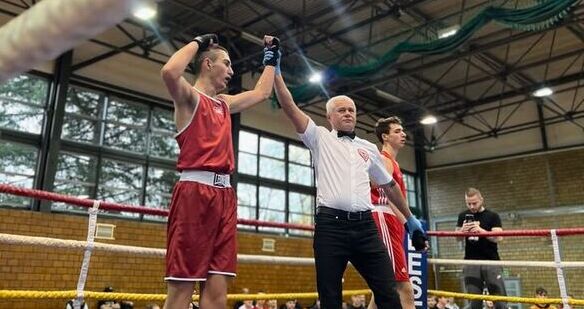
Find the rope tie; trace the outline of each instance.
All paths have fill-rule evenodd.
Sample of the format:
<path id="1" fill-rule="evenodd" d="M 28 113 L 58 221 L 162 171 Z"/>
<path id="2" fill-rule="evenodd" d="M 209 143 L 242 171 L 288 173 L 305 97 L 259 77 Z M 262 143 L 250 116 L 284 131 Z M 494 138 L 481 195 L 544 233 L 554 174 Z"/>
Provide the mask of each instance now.
<path id="1" fill-rule="evenodd" d="M 77 285 L 76 294 L 77 295 L 74 301 L 74 309 L 81 309 L 84 299 L 84 288 L 87 278 L 89 267 L 91 255 L 94 248 L 95 233 L 97 222 L 97 216 L 99 209 L 100 201 L 93 201 L 93 207 L 88 209 L 89 216 L 88 229 L 87 239 L 87 243 L 84 250 L 84 255 L 80 272 Z"/>
<path id="2" fill-rule="evenodd" d="M 566 287 L 561 260 L 561 254 L 559 244 L 559 239 L 555 229 L 551 229 L 550 231 L 553 247 L 554 258 L 554 262 L 556 265 L 556 270 L 559 287 L 563 305 L 565 309 L 569 309 L 571 308 L 568 302 L 567 288 Z"/>

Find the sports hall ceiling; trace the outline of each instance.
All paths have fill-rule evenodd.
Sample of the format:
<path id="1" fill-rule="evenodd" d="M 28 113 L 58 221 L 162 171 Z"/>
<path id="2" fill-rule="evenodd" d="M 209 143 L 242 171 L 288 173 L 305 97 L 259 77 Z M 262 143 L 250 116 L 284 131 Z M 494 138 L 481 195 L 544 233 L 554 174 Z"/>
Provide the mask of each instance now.
<path id="1" fill-rule="evenodd" d="M 459 144 L 529 131 L 541 136 L 542 148 L 547 148 L 546 133 L 558 125 L 569 128 L 567 132 L 575 132 L 584 141 L 584 89 L 580 89 L 584 75 L 584 44 L 583 5 L 580 1 L 562 21 L 542 31 L 528 31 L 513 29 L 494 22 L 489 23 L 474 34 L 460 47 L 434 55 L 404 54 L 393 64 L 374 74 L 358 78 L 327 81 L 324 86 L 329 95 L 348 94 L 354 98 L 359 108 L 358 128 L 370 132 L 378 118 L 396 114 L 404 118 L 408 129 L 423 128 L 418 122 L 424 114 L 437 115 L 437 125 L 424 127 L 423 145 L 427 150 L 445 148 Z M 301 84 L 307 80 L 310 66 L 316 69 L 323 69 L 332 65 L 354 66 L 378 59 L 392 47 L 406 40 L 417 41 L 434 39 L 440 30 L 455 25 L 462 25 L 488 6 L 520 7 L 537 4 L 534 0 L 248 0 L 166 0 L 159 3 L 159 14 L 153 25 L 129 19 L 94 39 L 82 49 L 76 50 L 73 67 L 74 72 L 124 54 L 134 57 L 139 61 L 163 64 L 171 53 L 200 33 L 218 32 L 222 44 L 230 49 L 236 75 L 258 71 L 261 59 L 261 47 L 256 40 L 266 33 L 280 37 L 284 48 L 283 71 L 289 84 Z M 5 16 L 16 16 L 33 4 L 34 0 L 0 0 L 0 13 Z M 314 115 L 324 115 L 325 94 L 300 103 L 305 111 Z M 554 95 L 538 98 L 531 93 L 542 86 L 552 87 Z"/>

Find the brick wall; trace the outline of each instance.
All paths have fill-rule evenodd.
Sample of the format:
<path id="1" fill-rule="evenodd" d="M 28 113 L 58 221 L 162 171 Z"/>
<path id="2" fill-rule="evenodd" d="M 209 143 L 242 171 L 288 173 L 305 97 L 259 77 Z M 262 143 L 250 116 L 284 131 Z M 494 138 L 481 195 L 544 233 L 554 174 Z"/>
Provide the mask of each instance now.
<path id="1" fill-rule="evenodd" d="M 20 245 L 10 245 L 0 244 L 0 290 L 75 290 L 82 258 L 82 251 Z M 164 262 L 162 258 L 137 256 L 128 254 L 117 254 L 95 251 L 92 256 L 86 288 L 89 291 L 102 291 L 104 287 L 110 285 L 120 292 L 166 294 L 166 287 L 163 281 L 164 271 Z M 316 284 L 313 266 L 301 266 L 238 264 L 238 277 L 229 285 L 229 293 L 239 293 L 243 287 L 248 287 L 253 294 L 261 290 L 269 293 L 288 292 L 316 292 Z M 78 240 L 85 240 L 87 221 L 86 216 L 54 213 L 45 213 L 8 209 L 0 209 L 0 233 Z M 238 236 L 240 254 L 246 254 L 306 257 L 312 257 L 312 238 L 292 237 L 240 232 Z M 97 222 L 116 225 L 115 240 L 97 240 L 104 243 L 160 248 L 165 246 L 165 224 L 138 222 L 123 219 L 101 218 Z M 0 299 L 0 308 L 26 308 L 63 309 L 65 300 L 14 300 Z M 345 289 L 358 289 L 365 288 L 363 281 L 353 269 L 349 268 L 345 278 Z M 261 252 L 262 238 L 272 238 L 276 240 L 276 252 Z M 143 308 L 148 302 L 135 302 L 135 308 Z M 301 300 L 302 305 L 309 305 L 313 300 Z M 95 301 L 89 301 L 90 308 L 95 308 Z"/>
<path id="2" fill-rule="evenodd" d="M 453 230 L 456 224 L 455 218 L 459 212 L 465 209 L 464 200 L 464 190 L 469 186 L 477 187 L 482 191 L 487 207 L 501 214 L 504 229 L 527 229 L 584 227 L 584 211 L 579 213 L 578 208 L 584 209 L 584 150 L 567 151 L 466 166 L 434 170 L 428 171 L 429 199 L 431 221 L 444 221 L 437 224 L 438 230 Z M 499 252 L 503 260 L 554 261 L 550 237 L 540 237 L 530 238 L 506 238 L 500 245 Z M 555 269 L 549 269 L 520 267 L 506 268 L 509 276 L 521 278 L 522 295 L 532 297 L 537 286 L 544 286 L 552 296 L 560 296 Z M 584 236 L 560 237 L 562 258 L 567 261 L 584 261 Z M 439 289 L 452 291 L 462 291 L 459 267 L 451 266 L 443 266 L 437 270 Z M 584 269 L 564 269 L 569 293 L 580 299 L 584 298 Z M 463 248 L 453 239 L 441 238 L 438 242 L 439 256 L 443 258 L 463 258 Z M 546 214 L 543 210 L 552 211 Z"/>

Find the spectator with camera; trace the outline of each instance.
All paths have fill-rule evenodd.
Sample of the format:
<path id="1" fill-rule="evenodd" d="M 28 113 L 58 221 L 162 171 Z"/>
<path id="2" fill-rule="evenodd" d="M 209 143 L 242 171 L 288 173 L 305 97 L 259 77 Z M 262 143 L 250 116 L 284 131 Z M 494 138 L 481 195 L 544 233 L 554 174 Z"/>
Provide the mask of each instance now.
<path id="1" fill-rule="evenodd" d="M 471 260 L 500 260 L 497 244 L 503 237 L 489 237 L 481 236 L 480 234 L 491 231 L 502 231 L 501 219 L 497 213 L 485 208 L 483 196 L 479 190 L 475 188 L 468 188 L 465 193 L 465 200 L 467 209 L 459 214 L 457 224 L 456 231 L 478 234 L 475 236 L 465 236 L 465 254 L 464 259 Z M 473 294 L 482 294 L 485 287 L 491 295 L 506 295 L 502 273 L 502 267 L 498 266 L 474 265 L 468 265 L 463 268 L 463 272 L 465 287 L 467 292 Z M 482 304 L 479 299 L 471 302 L 471 309 L 482 309 Z M 506 308 L 506 304 L 502 302 L 496 302 L 494 308 L 499 309 Z"/>

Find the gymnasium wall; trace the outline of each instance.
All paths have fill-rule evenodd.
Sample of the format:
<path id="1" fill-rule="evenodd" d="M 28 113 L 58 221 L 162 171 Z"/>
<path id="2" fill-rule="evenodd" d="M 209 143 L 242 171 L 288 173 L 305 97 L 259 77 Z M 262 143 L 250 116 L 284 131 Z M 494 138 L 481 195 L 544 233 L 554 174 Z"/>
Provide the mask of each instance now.
<path id="1" fill-rule="evenodd" d="M 449 168 L 431 169 L 427 171 L 430 220 L 434 228 L 440 230 L 454 230 L 458 213 L 466 209 L 464 202 L 464 192 L 467 187 L 474 186 L 481 190 L 485 199 L 486 207 L 499 213 L 501 217 L 504 229 L 551 229 L 577 227 L 582 227 L 584 220 L 584 149 L 542 154 Z M 499 252 L 502 260 L 553 261 L 553 255 L 550 237 L 523 237 L 519 238 L 506 238 L 500 243 Z M 519 278 L 522 294 L 531 297 L 539 285 L 547 288 L 551 296 L 559 297 L 559 292 L 555 269 L 514 267 L 506 269 L 506 276 Z M 460 267 L 443 266 L 436 268 L 438 289 L 462 292 Z M 567 261 L 584 261 L 584 252 L 582 248 L 584 236 L 560 237 L 560 245 L 563 259 Z M 452 238 L 441 238 L 434 246 L 434 255 L 443 258 L 463 259 L 464 251 L 463 246 Z M 565 269 L 568 292 L 578 298 L 584 298 L 584 270 Z"/>
<path id="2" fill-rule="evenodd" d="M 81 251 L 22 245 L 12 245 L 0 244 L 0 290 L 75 290 L 83 254 Z M 164 271 L 164 259 L 156 257 L 142 257 L 132 254 L 118 254 L 95 250 L 92 256 L 86 288 L 89 291 L 102 291 L 105 286 L 113 286 L 116 292 L 159 294 L 166 294 L 166 286 L 163 281 Z M 262 265 L 258 264 L 238 264 L 238 276 L 229 286 L 229 293 L 240 293 L 242 288 L 247 287 L 252 294 L 262 290 L 268 293 L 289 292 L 316 292 L 316 284 L 313 266 Z M 7 209 L 0 209 L 0 233 L 78 240 L 86 240 L 87 216 L 55 213 L 46 213 Z M 239 248 L 238 253 L 243 254 L 305 257 L 312 257 L 312 237 L 287 237 L 270 234 L 259 234 L 240 231 L 238 235 Z M 114 240 L 95 240 L 102 243 L 160 248 L 165 248 L 166 225 L 162 223 L 137 222 L 125 219 L 105 218 L 98 218 L 98 223 L 116 224 Z M 16 300 L 0 299 L 0 308 L 29 309 L 64 309 L 65 300 Z M 363 281 L 350 266 L 345 276 L 345 289 L 358 289 L 365 288 Z M 275 239 L 275 252 L 262 252 L 262 238 Z M 143 308 L 148 302 L 135 302 L 135 308 Z M 304 306 L 312 305 L 313 300 L 300 300 Z M 90 308 L 96 308 L 96 301 L 89 301 Z"/>

